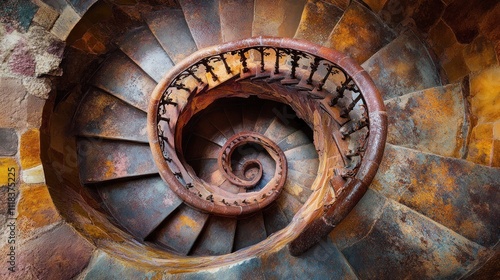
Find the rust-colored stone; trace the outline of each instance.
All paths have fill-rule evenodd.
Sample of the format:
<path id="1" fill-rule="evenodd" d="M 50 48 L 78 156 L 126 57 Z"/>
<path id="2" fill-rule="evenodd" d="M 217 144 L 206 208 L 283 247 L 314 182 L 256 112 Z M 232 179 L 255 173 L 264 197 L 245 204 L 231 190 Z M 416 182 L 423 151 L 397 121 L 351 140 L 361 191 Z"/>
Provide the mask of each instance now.
<path id="1" fill-rule="evenodd" d="M 41 164 L 40 155 L 40 133 L 38 129 L 31 129 L 21 135 L 20 144 L 20 159 L 22 168 L 27 169 Z"/>
<path id="2" fill-rule="evenodd" d="M 20 197 L 17 208 L 18 213 L 17 218 L 19 228 L 18 229 L 19 236 L 24 239 L 34 234 L 38 231 L 43 231 L 50 226 L 62 220 L 52 201 L 46 185 L 41 185 L 29 186 L 25 185 L 20 187 Z"/>
<path id="3" fill-rule="evenodd" d="M 17 183 L 20 177 L 20 171 L 19 165 L 16 160 L 15 158 L 9 157 L 0 157 L 0 167 L 3 172 L 0 172 L 0 185 L 1 187 L 8 186 L 10 182 L 11 183 Z"/>

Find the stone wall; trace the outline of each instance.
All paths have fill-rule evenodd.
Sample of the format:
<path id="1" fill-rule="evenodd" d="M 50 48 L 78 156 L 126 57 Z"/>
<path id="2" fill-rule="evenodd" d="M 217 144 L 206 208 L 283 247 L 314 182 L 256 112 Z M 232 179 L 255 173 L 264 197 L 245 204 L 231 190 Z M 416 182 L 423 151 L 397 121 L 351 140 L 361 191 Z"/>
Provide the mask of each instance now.
<path id="1" fill-rule="evenodd" d="M 113 40 L 119 35 L 142 21 L 141 13 L 162 5 L 176 6 L 175 1 L 167 0 L 114 0 L 100 1 L 94 5 L 97 0 L 5 0 L 0 3 L 0 212 L 0 242 L 2 257 L 11 252 L 10 246 L 15 246 L 17 272 L 13 274 L 7 270 L 9 264 L 2 260 L 0 267 L 0 278 L 34 279 L 62 279 L 75 277 L 87 266 L 94 251 L 97 261 L 104 258 L 102 252 L 95 252 L 95 245 L 90 243 L 63 219 L 54 204 L 47 185 L 40 155 L 42 118 L 45 102 L 50 99 L 51 106 L 71 90 L 78 90 L 79 83 L 101 56 L 114 49 Z M 460 82 L 467 88 L 472 122 L 474 126 L 470 134 L 469 149 L 466 159 L 478 163 L 493 166 L 500 166 L 500 39 L 498 20 L 500 16 L 500 4 L 495 0 L 470 1 L 466 0 L 365 0 L 366 4 L 383 18 L 389 26 L 401 30 L 408 26 L 418 29 L 435 53 L 451 83 Z M 11 223 L 8 206 L 9 197 L 16 202 L 15 245 L 6 243 L 9 239 Z M 16 181 L 15 188 L 9 188 L 9 177 Z M 15 175 L 9 175 L 7 170 L 15 170 Z"/>

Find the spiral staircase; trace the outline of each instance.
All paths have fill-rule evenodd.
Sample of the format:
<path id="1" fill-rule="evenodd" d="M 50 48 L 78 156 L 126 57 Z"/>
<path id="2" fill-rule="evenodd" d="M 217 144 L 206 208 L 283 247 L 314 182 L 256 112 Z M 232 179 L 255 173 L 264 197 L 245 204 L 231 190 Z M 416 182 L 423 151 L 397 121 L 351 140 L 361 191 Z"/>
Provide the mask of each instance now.
<path id="1" fill-rule="evenodd" d="M 125 262 L 136 262 L 152 271 L 164 271 L 163 277 L 185 279 L 239 278 L 248 279 L 364 279 L 439 278 L 454 279 L 468 276 L 493 256 L 499 240 L 499 169 L 464 161 L 470 124 L 466 95 L 462 84 L 447 84 L 427 46 L 412 29 L 392 30 L 362 2 L 352 1 L 346 7 L 334 1 L 200 1 L 180 0 L 179 7 L 166 7 L 149 13 L 144 23 L 117 39 L 117 50 L 109 54 L 87 81 L 84 94 L 61 101 L 74 113 L 68 138 L 75 142 L 78 164 L 74 169 L 73 188 L 93 196 L 93 207 L 129 239 L 124 243 L 141 250 L 125 249 L 115 254 L 109 242 L 100 243 L 107 253 Z M 387 143 L 372 113 L 371 96 L 380 93 L 387 118 Z M 340 68 L 332 74 L 327 63 L 319 63 L 320 55 L 328 49 L 339 58 L 331 64 Z M 291 51 L 280 57 L 279 47 L 268 42 L 280 42 L 284 50 L 293 45 L 308 56 L 297 59 Z M 381 162 L 369 157 L 370 146 L 383 147 L 372 153 L 384 154 Z M 371 160 L 378 171 L 376 177 L 373 170 L 363 171 L 363 163 Z M 90 269 L 80 277 L 93 279 L 99 271 Z M 362 81 L 357 78 L 362 66 L 370 78 Z M 362 190 L 350 189 L 353 182 L 370 188 Z M 362 91 L 371 89 L 371 79 L 376 87 L 374 94 Z"/>

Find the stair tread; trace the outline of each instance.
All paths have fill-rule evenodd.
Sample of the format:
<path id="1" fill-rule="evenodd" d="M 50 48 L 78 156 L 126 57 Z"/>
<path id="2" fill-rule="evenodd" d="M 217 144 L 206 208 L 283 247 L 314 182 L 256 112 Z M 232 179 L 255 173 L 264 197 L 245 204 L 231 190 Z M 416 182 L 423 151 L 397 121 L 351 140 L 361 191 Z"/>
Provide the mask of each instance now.
<path id="1" fill-rule="evenodd" d="M 279 143 L 280 141 L 284 139 L 298 130 L 294 125 L 293 127 L 292 121 L 289 121 L 281 119 L 277 117 L 270 123 L 270 124 L 264 133 L 264 136 L 268 137 L 270 139 L 275 143 Z"/>
<path id="2" fill-rule="evenodd" d="M 261 109 L 259 116 L 255 124 L 254 131 L 261 134 L 265 133 L 265 132 L 275 117 L 277 112 L 278 108 L 276 108 L 276 104 L 272 104 L 266 103 Z"/>
<path id="3" fill-rule="evenodd" d="M 326 43 L 326 46 L 337 50 L 350 56 L 359 63 L 362 63 L 384 46 L 394 39 L 395 35 L 393 31 L 375 14 L 363 5 L 356 1 L 352 1 L 342 17 L 330 35 Z"/>
<path id="4" fill-rule="evenodd" d="M 92 183 L 121 178 L 133 177 L 143 175 L 159 173 L 152 157 L 149 145 L 123 141 L 114 141 L 101 139 L 81 138 L 77 140 L 78 152 L 78 156 L 80 172 L 80 177 L 84 183 Z"/>
<path id="5" fill-rule="evenodd" d="M 464 160 L 444 157 L 387 144 L 385 150 L 383 159 L 371 187 L 388 197 L 397 201 L 447 227 L 467 238 L 484 246 L 491 246 L 497 242 L 500 231 L 498 227 L 498 218 L 500 214 L 500 170 L 472 163 Z"/>
<path id="6" fill-rule="evenodd" d="M 149 14 L 147 18 L 148 26 L 172 61 L 176 64 L 180 62 L 186 57 L 197 50 L 197 48 L 183 14 L 182 10 L 178 9 L 164 9 Z"/>
<path id="7" fill-rule="evenodd" d="M 221 147 L 207 139 L 201 137 L 193 134 L 188 140 L 187 145 L 189 147 L 196 147 L 198 148 L 189 149 L 185 150 L 185 157 L 187 161 L 198 159 L 207 159 L 211 158 L 213 159 L 217 159 L 219 151 L 220 151 Z"/>
<path id="8" fill-rule="evenodd" d="M 198 177 L 208 182 L 207 180 L 209 179 L 213 172 L 215 172 L 218 168 L 217 159 L 211 158 L 207 159 L 202 159 L 190 161 L 188 162 L 190 166 L 194 169 Z"/>
<path id="9" fill-rule="evenodd" d="M 290 223 L 299 209 L 302 207 L 302 203 L 299 201 L 292 195 L 286 192 L 282 192 L 276 201 L 280 207 L 281 210 L 287 218 Z"/>
<path id="10" fill-rule="evenodd" d="M 97 189 L 106 206 L 117 221 L 136 237 L 143 239 L 150 233 L 172 212 L 183 202 L 177 196 L 165 183 L 159 175 L 154 177 L 135 179 L 122 182 L 116 182 L 100 186 Z"/>
<path id="11" fill-rule="evenodd" d="M 235 133 L 231 126 L 231 125 L 224 111 L 222 110 L 217 110 L 207 114 L 204 120 L 206 120 L 212 125 L 218 129 L 223 136 L 227 139 L 228 139 L 234 135 Z"/>
<path id="12" fill-rule="evenodd" d="M 263 215 L 267 236 L 269 236 L 278 231 L 284 228 L 288 225 L 288 220 L 287 218 L 277 203 L 272 203 L 269 207 L 264 210 L 263 211 Z"/>
<path id="13" fill-rule="evenodd" d="M 242 116 L 243 114 L 242 121 L 242 127 L 246 130 L 253 131 L 255 127 L 255 124 L 260 114 L 261 106 L 256 105 L 252 104 L 250 104 L 246 106 L 242 106 Z"/>
<path id="14" fill-rule="evenodd" d="M 287 160 L 298 160 L 311 159 L 318 158 L 318 155 L 315 147 L 313 143 L 309 143 L 309 144 L 296 147 L 292 149 L 290 149 L 284 152 L 285 156 L 286 156 Z"/>
<path id="15" fill-rule="evenodd" d="M 206 139 L 210 139 L 212 142 L 216 143 L 221 146 L 222 146 L 226 143 L 227 139 L 215 126 L 208 121 L 202 121 L 204 120 L 201 121 L 196 123 L 192 131 L 195 131 L 197 135 L 198 135 Z"/>
<path id="16" fill-rule="evenodd" d="M 287 163 L 289 170 L 294 170 L 311 175 L 316 176 L 317 176 L 317 173 L 319 165 L 319 159 L 309 159 L 305 160 L 291 160 L 287 161 Z"/>
<path id="17" fill-rule="evenodd" d="M 244 130 L 242 120 L 243 116 L 242 115 L 242 110 L 241 106 L 237 105 L 234 105 L 229 108 L 225 107 L 224 110 L 225 113 L 229 123 L 230 124 L 232 129 L 235 133 L 236 134 L 243 131 Z"/>
<path id="18" fill-rule="evenodd" d="M 384 100 L 416 91 L 434 87 L 442 85 L 438 69 L 429 55 L 426 47 L 411 30 L 407 30 L 397 38 L 379 51 L 363 64 L 362 66 L 372 78 L 375 84 L 380 91 Z"/>
<path id="19" fill-rule="evenodd" d="M 140 109 L 146 112 L 148 107 L 149 98 L 157 83 L 152 79 L 132 61 L 122 53 L 118 52 L 114 52 L 107 60 L 103 62 L 101 67 L 94 76 L 91 82 L 95 86 Z"/>
<path id="20" fill-rule="evenodd" d="M 199 49 L 215 45 L 222 43 L 222 39 L 218 0 L 207 0 L 203 1 L 191 0 L 179 0 L 181 6 L 188 26 L 191 32 L 193 38 L 196 44 Z"/>
<path id="21" fill-rule="evenodd" d="M 127 104 L 119 99 L 96 88 L 91 88 L 87 93 L 81 102 L 75 117 L 74 128 L 77 135 L 107 138 L 128 140 L 148 143 L 146 124 L 147 122 L 147 115 L 142 111 L 134 107 Z"/>
<path id="22" fill-rule="evenodd" d="M 267 253 L 262 256 L 262 266 L 266 279 L 358 279 L 355 273 L 341 253 L 331 241 L 327 239 L 322 239 L 316 246 L 307 251 L 299 257 L 291 256 L 286 246 L 277 252 Z"/>
<path id="23" fill-rule="evenodd" d="M 255 0 L 254 17 L 252 32 L 252 36 L 262 36 L 260 35 L 283 37 L 293 37 L 299 23 L 306 1 L 307 0 L 282 0 L 278 1 L 259 0 Z"/>
<path id="24" fill-rule="evenodd" d="M 413 278 L 415 274 L 415 263 L 421 263 L 425 269 L 421 272 L 431 279 L 442 278 L 456 278 L 473 268 L 479 255 L 483 253 L 484 248 L 406 207 L 373 191 L 369 190 L 347 217 L 329 234 L 360 278 L 375 278 L 380 279 L 393 278 L 400 279 Z M 365 265 L 370 263 L 377 263 L 377 265 Z"/>
<path id="25" fill-rule="evenodd" d="M 266 237 L 266 231 L 263 217 L 262 212 L 257 212 L 256 214 L 248 218 L 238 220 L 235 236 L 234 238 L 233 251 L 239 250 L 255 244 L 265 239 Z"/>
<path id="26" fill-rule="evenodd" d="M 159 230 L 155 234 L 153 238 L 154 241 L 176 251 L 178 254 L 187 255 L 190 251 L 196 240 L 200 234 L 209 216 L 209 215 L 198 211 L 182 203 L 178 210 L 171 215 L 170 215 L 164 224 L 160 226 Z"/>
<path id="27" fill-rule="evenodd" d="M 193 255 L 211 255 L 209 256 L 220 255 L 231 253 L 237 222 L 235 218 L 220 217 L 216 216 L 211 216 L 208 221 L 200 237 L 197 241 L 191 253 Z"/>
<path id="28" fill-rule="evenodd" d="M 342 16 L 344 11 L 338 7 L 329 3 L 319 0 L 309 0 L 304 8 L 300 22 L 296 32 L 294 38 L 306 40 L 317 44 L 322 45 L 326 42 L 333 29 Z"/>
<path id="29" fill-rule="evenodd" d="M 167 279 L 180 280 L 218 280 L 225 279 L 223 280 L 238 279 L 250 279 L 261 280 L 265 279 L 260 258 L 254 257 L 247 260 L 240 262 L 236 264 L 231 264 L 217 267 L 217 272 L 209 271 L 205 270 L 194 272 L 184 273 L 180 273 L 169 275 Z"/>
<path id="30" fill-rule="evenodd" d="M 254 9 L 254 0 L 219 0 L 220 17 L 222 38 L 223 42 L 226 42 L 248 38 L 252 37 L 252 27 L 254 15 L 253 13 Z"/>
<path id="31" fill-rule="evenodd" d="M 388 137 L 387 142 L 392 144 L 450 157 L 460 158 L 464 152 L 463 147 L 467 135 L 462 134 L 466 134 L 469 128 L 465 116 L 464 102 L 460 84 L 455 84 L 442 87 L 438 87 L 408 94 L 385 101 L 386 109 L 388 117 Z"/>
<path id="32" fill-rule="evenodd" d="M 119 43 L 120 49 L 126 54 L 150 76 L 158 83 L 163 77 L 174 65 L 172 61 L 155 37 L 147 27 L 143 26 L 127 33 L 125 37 Z"/>
<path id="33" fill-rule="evenodd" d="M 311 175 L 294 170 L 288 170 L 288 177 L 293 183 L 298 184 L 298 185 L 306 190 L 310 190 L 313 183 L 316 178 L 316 176 L 315 175 Z"/>
<path id="34" fill-rule="evenodd" d="M 279 147 L 284 151 L 290 150 L 301 146 L 311 144 L 312 142 L 303 131 L 299 130 L 295 132 L 282 139 L 278 144 Z"/>

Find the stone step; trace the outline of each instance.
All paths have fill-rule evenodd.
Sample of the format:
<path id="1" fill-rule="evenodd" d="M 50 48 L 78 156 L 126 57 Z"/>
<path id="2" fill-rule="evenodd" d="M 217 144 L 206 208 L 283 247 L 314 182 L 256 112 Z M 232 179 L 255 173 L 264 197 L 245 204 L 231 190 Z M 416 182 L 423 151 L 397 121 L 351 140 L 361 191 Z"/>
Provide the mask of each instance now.
<path id="1" fill-rule="evenodd" d="M 266 232 L 263 215 L 262 212 L 257 212 L 256 214 L 250 217 L 243 219 L 238 220 L 233 246 L 233 251 L 237 251 L 239 250 L 258 243 L 263 240 L 267 237 Z"/>
<path id="2" fill-rule="evenodd" d="M 293 125 L 292 121 L 288 121 L 288 120 L 276 117 L 275 117 L 268 127 L 264 134 L 267 137 L 275 143 L 278 143 L 292 134 L 297 131 L 298 131 L 297 127 Z"/>
<path id="3" fill-rule="evenodd" d="M 287 159 L 291 161 L 298 160 L 313 159 L 318 157 L 318 155 L 315 147 L 313 143 L 309 143 L 309 144 L 304 145 L 296 147 L 297 148 L 290 149 L 284 152 Z"/>
<path id="4" fill-rule="evenodd" d="M 295 214 L 302 207 L 302 203 L 298 200 L 292 195 L 285 191 L 283 191 L 277 199 L 276 202 L 280 207 L 281 210 L 287 218 L 289 222 L 291 222 Z"/>
<path id="5" fill-rule="evenodd" d="M 188 255 L 195 242 L 200 235 L 209 216 L 208 214 L 202 213 L 190 207 L 185 204 L 181 204 L 174 213 L 171 214 L 158 228 L 152 235 L 150 241 L 154 242 L 163 246 L 168 249 L 172 250 L 181 255 Z"/>
<path id="6" fill-rule="evenodd" d="M 78 138 L 77 143 L 78 160 L 80 171 L 80 176 L 83 183 L 94 183 L 116 179 L 123 178 L 137 177 L 138 176 L 158 173 L 158 171 L 152 157 L 149 145 L 125 141 L 115 141 L 96 138 Z"/>
<path id="7" fill-rule="evenodd" d="M 190 149 L 185 149 L 185 157 L 188 161 L 192 160 L 201 159 L 217 159 L 219 151 L 222 147 L 209 140 L 193 134 L 188 138 L 190 139 L 185 139 L 186 143 L 186 147 L 197 147 Z"/>
<path id="8" fill-rule="evenodd" d="M 277 143 L 280 148 L 284 151 L 288 151 L 288 150 L 296 148 L 300 146 L 310 144 L 312 141 L 303 131 L 299 130 L 295 132 L 282 139 L 281 141 Z"/>
<path id="9" fill-rule="evenodd" d="M 475 259 L 484 253 L 484 248 L 403 205 L 385 197 L 373 190 L 369 190 L 351 212 L 331 233 L 330 237 L 340 250 L 356 273 L 362 279 L 423 279 L 435 279 L 439 278 L 456 279 L 476 265 Z"/>
<path id="10" fill-rule="evenodd" d="M 146 123 L 147 123 L 147 117 L 146 113 L 130 105 L 119 99 L 96 88 L 91 88 L 87 93 L 81 102 L 74 118 L 74 131 L 76 135 L 82 136 L 126 140 L 148 143 Z"/>
<path id="11" fill-rule="evenodd" d="M 286 227 L 289 223 L 287 218 L 281 209 L 279 205 L 275 202 L 270 205 L 270 206 L 263 210 L 264 223 L 265 225 L 267 236 L 269 236 L 282 229 Z"/>
<path id="12" fill-rule="evenodd" d="M 272 252 L 264 254 L 261 259 L 262 265 L 262 269 L 265 274 L 265 279 L 358 279 L 354 271 L 342 254 L 337 248 L 333 242 L 325 238 L 322 241 L 299 257 L 290 256 L 287 246 L 276 252 Z"/>
<path id="13" fill-rule="evenodd" d="M 166 279 L 179 280 L 215 280 L 246 279 L 253 279 L 260 280 L 265 279 L 260 258 L 255 257 L 235 264 L 226 265 L 218 267 L 216 271 L 202 271 L 185 273 L 173 274 L 167 274 L 168 278 Z"/>
<path id="14" fill-rule="evenodd" d="M 235 218 L 231 218 L 214 216 L 210 216 L 201 235 L 196 242 L 190 254 L 191 255 L 201 256 L 206 255 L 210 256 L 228 254 L 232 252 L 234 237 L 236 229 L 237 221 Z"/>
<path id="15" fill-rule="evenodd" d="M 173 62 L 177 64 L 192 53 L 196 51 L 197 48 L 183 14 L 182 10 L 178 9 L 165 9 L 150 13 L 146 18 L 149 28 Z"/>
<path id="16" fill-rule="evenodd" d="M 461 158 L 463 156 L 469 125 L 460 83 L 441 87 L 437 87 L 407 94 L 400 97 L 396 97 L 385 101 L 389 125 L 387 142 L 393 144 L 439 155 L 449 157 Z"/>
<path id="17" fill-rule="evenodd" d="M 283 37 L 293 37 L 299 24 L 304 7 L 306 3 L 306 0 L 281 0 L 277 1 L 259 0 L 255 0 L 254 19 L 253 21 L 252 36 L 259 36 L 261 35 Z"/>
<path id="18" fill-rule="evenodd" d="M 219 0 L 220 20 L 221 25 L 222 41 L 224 42 L 228 42 L 252 37 L 252 27 L 254 16 L 254 0 Z"/>
<path id="19" fill-rule="evenodd" d="M 155 37 L 145 25 L 127 33 L 118 43 L 121 50 L 146 72 L 151 77 L 158 83 L 163 77 L 174 65 L 172 61 Z"/>
<path id="20" fill-rule="evenodd" d="M 306 187 L 304 183 L 297 180 L 297 176 L 291 177 L 295 174 L 300 174 L 296 171 L 292 170 L 288 170 L 287 180 L 286 181 L 284 187 L 284 191 L 291 195 L 301 203 L 304 204 L 312 193 L 310 186 Z"/>
<path id="21" fill-rule="evenodd" d="M 333 29 L 342 16 L 344 11 L 337 6 L 321 0 L 309 0 L 305 5 L 299 25 L 295 34 L 294 38 L 306 40 L 320 45 L 324 45 Z"/>
<path id="22" fill-rule="evenodd" d="M 500 214 L 500 169 L 483 166 L 459 159 L 443 157 L 393 145 L 387 144 L 379 170 L 372 184 L 371 188 L 392 199 L 399 202 L 441 224 L 461 235 L 483 246 L 492 246 L 497 242 L 500 231 L 498 227 L 498 218 Z"/>
<path id="23" fill-rule="evenodd" d="M 356 1 L 352 1 L 342 17 L 329 36 L 325 44 L 328 47 L 337 50 L 350 56 L 360 64 L 365 61 L 384 46 L 391 42 L 395 37 L 394 33 L 377 15 L 360 3 Z"/>
<path id="24" fill-rule="evenodd" d="M 152 177 L 133 179 L 105 184 L 98 186 L 97 190 L 108 210 L 115 219 L 136 238 L 143 239 L 149 235 L 163 220 L 179 206 L 183 202 L 178 197 L 166 184 L 159 175 Z"/>
<path id="25" fill-rule="evenodd" d="M 102 63 L 102 67 L 95 73 L 91 81 L 91 84 L 142 110 L 146 112 L 148 107 L 149 98 L 157 83 L 122 52 L 114 52 L 107 60 Z"/>
<path id="26" fill-rule="evenodd" d="M 438 68 L 430 56 L 426 47 L 415 34 L 411 30 L 407 30 L 397 38 L 379 51 L 363 64 L 362 66 L 372 78 L 382 95 L 384 100 L 399 96 L 416 91 L 434 87 L 441 86 L 441 80 Z"/>
<path id="27" fill-rule="evenodd" d="M 219 10 L 219 0 L 207 0 L 203 1 L 191 0 L 180 0 L 179 2 L 182 8 L 187 24 L 188 25 L 194 40 L 199 49 L 215 45 L 222 43 L 222 37 Z"/>

